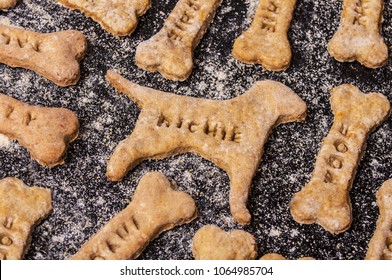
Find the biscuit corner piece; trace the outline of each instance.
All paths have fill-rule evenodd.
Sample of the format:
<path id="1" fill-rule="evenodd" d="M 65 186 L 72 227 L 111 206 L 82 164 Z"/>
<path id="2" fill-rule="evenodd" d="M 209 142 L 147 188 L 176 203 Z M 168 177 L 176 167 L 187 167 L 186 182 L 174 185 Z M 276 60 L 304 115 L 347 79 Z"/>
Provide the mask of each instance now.
<path id="1" fill-rule="evenodd" d="M 379 93 L 363 93 L 356 86 L 345 84 L 332 89 L 330 101 L 334 117 L 334 122 L 329 133 L 324 139 L 317 157 L 311 180 L 301 191 L 295 194 L 290 204 L 290 210 L 293 217 L 297 222 L 305 224 L 317 223 L 333 234 L 337 234 L 346 231 L 351 225 L 352 217 L 351 204 L 349 194 L 357 168 L 365 149 L 367 136 L 390 115 L 390 104 L 387 98 Z"/>
<path id="2" fill-rule="evenodd" d="M 8 65 L 11 67 L 20 67 L 29 69 L 50 80 L 56 84 L 63 87 L 74 85 L 79 81 L 80 75 L 80 62 L 83 58 L 87 50 L 87 42 L 85 37 L 81 32 L 74 30 L 69 30 L 51 33 L 40 33 L 4 25 L 0 25 L 0 62 Z"/>
<path id="3" fill-rule="evenodd" d="M 292 54 L 290 44 L 287 37 L 287 33 L 289 28 L 297 0 L 259 0 L 259 4 L 253 21 L 249 29 L 239 36 L 234 43 L 232 51 L 233 57 L 242 62 L 250 64 L 259 63 L 264 68 L 271 71 L 282 71 L 287 69 L 290 65 Z"/>
<path id="4" fill-rule="evenodd" d="M 338 29 L 328 44 L 328 51 L 337 61 L 344 62 L 351 62 L 356 60 L 366 67 L 371 68 L 378 68 L 387 64 L 388 60 L 388 49 L 380 32 L 382 20 L 383 5 L 383 0 L 344 0 L 340 24 Z"/>
<path id="5" fill-rule="evenodd" d="M 107 177 L 113 181 L 119 181 L 140 162 L 147 159 L 161 159 L 174 155 L 189 152 L 195 153 L 211 161 L 228 173 L 230 180 L 230 209 L 235 220 L 242 224 L 249 224 L 251 216 L 246 206 L 252 179 L 257 169 L 263 153 L 263 147 L 272 128 L 279 124 L 304 120 L 307 108 L 305 102 L 289 88 L 278 82 L 268 80 L 255 83 L 252 88 L 242 95 L 233 99 L 222 101 L 188 97 L 146 88 L 133 83 L 112 71 L 108 71 L 106 77 L 110 84 L 136 102 L 142 110 L 132 134 L 126 139 L 119 143 L 109 161 L 107 168 Z"/>
<path id="6" fill-rule="evenodd" d="M 376 229 L 371 240 L 370 240 L 367 253 L 365 259 L 370 260 L 392 260 L 392 179 L 391 179 L 383 183 L 377 193 L 377 203 L 379 207 L 380 214 L 376 225 Z"/>
<path id="7" fill-rule="evenodd" d="M 6 178 L 0 181 L 0 260 L 15 260 L 23 258 L 29 244 L 32 230 L 38 223 L 48 216 L 52 209 L 51 190 L 39 187 L 27 187 L 21 180 L 14 178 Z"/>
<path id="8" fill-rule="evenodd" d="M 0 0 L 0 10 L 7 10 L 14 7 L 17 3 L 17 0 Z"/>
<path id="9" fill-rule="evenodd" d="M 16 140 L 29 151 L 30 155 L 39 163 L 44 166 L 51 167 L 63 163 L 69 143 L 76 139 L 79 132 L 79 122 L 77 116 L 72 111 L 62 108 L 51 108 L 36 106 L 32 106 L 0 93 L 0 133 Z"/>
<path id="10" fill-rule="evenodd" d="M 88 17 L 90 17 L 97 22 L 107 31 L 115 36 L 126 36 L 134 32 L 137 26 L 139 17 L 146 13 L 150 6 L 150 0 L 88 0 L 90 1 L 82 0 L 56 0 L 60 3 L 69 8 L 79 10 Z"/>
<path id="11" fill-rule="evenodd" d="M 192 242 L 192 249 L 193 255 L 196 260 L 254 260 L 257 256 L 257 245 L 254 236 L 242 230 L 235 230 L 227 232 L 214 225 L 206 225 L 197 231 Z"/>
<path id="12" fill-rule="evenodd" d="M 151 172 L 144 175 L 140 181 L 137 187 L 131 202 L 128 206 L 114 217 L 93 236 L 89 241 L 85 243 L 77 253 L 70 258 L 72 260 L 124 260 L 137 258 L 148 244 L 152 240 L 164 231 L 170 230 L 175 227 L 193 221 L 197 216 L 197 210 L 195 202 L 189 195 L 184 192 L 174 190 L 171 184 L 168 180 L 162 173 L 155 172 Z"/>

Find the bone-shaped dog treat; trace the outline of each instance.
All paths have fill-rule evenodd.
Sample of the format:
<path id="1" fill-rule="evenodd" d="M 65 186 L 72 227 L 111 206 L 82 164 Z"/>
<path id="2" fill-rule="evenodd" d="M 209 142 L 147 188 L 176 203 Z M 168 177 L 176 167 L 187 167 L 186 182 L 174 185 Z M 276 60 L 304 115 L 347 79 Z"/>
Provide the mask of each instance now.
<path id="1" fill-rule="evenodd" d="M 357 87 L 350 85 L 342 85 L 332 89 L 330 101 L 335 118 L 333 125 L 328 135 L 323 141 L 315 164 L 315 168 L 310 182 L 298 193 L 293 198 L 290 206 L 292 215 L 297 222 L 307 224 L 318 223 L 331 233 L 339 233 L 348 229 L 352 221 L 349 191 L 353 182 L 358 164 L 363 154 L 367 136 L 370 132 L 383 122 L 389 114 L 390 104 L 387 98 L 381 94 L 377 93 L 364 94 Z"/>
<path id="2" fill-rule="evenodd" d="M 12 67 L 20 67 L 30 69 L 52 81 L 60 86 L 67 86 L 76 84 L 80 76 L 80 71 L 79 62 L 84 56 L 86 51 L 87 45 L 85 37 L 81 32 L 72 30 L 43 34 L 31 31 L 16 28 L 8 26 L 0 25 L 0 63 L 4 63 Z"/>
<path id="3" fill-rule="evenodd" d="M 376 229 L 372 238 L 368 246 L 368 250 L 365 259 L 374 260 L 392 260 L 392 180 L 388 180 L 380 188 L 377 193 L 377 202 L 379 207 L 380 213 L 377 223 Z"/>
<path id="4" fill-rule="evenodd" d="M 259 63 L 267 70 L 278 71 L 284 70 L 289 67 L 291 59 L 291 48 L 287 36 L 296 2 L 296 0 L 260 0 L 254 19 L 249 29 L 239 36 L 235 42 L 233 47 L 232 54 L 236 59 L 248 64 Z"/>
<path id="5" fill-rule="evenodd" d="M 192 248 L 193 255 L 196 260 L 252 260 L 256 259 L 257 253 L 257 245 L 254 236 L 242 230 L 235 230 L 228 232 L 226 232 L 218 227 L 213 225 L 206 225 L 197 231 L 193 239 Z"/>
<path id="6" fill-rule="evenodd" d="M 79 129 L 79 122 L 75 114 L 71 110 L 60 108 L 49 108 L 36 106 L 32 106 L 2 94 L 0 94 L 0 133 L 16 140 L 30 152 L 31 156 L 41 164 L 45 166 L 52 166 L 64 163 L 64 158 L 69 143 L 77 137 Z"/>
<path id="7" fill-rule="evenodd" d="M 91 260 L 114 259 L 136 259 L 152 239 L 156 238 L 161 233 L 182 224 L 191 222 L 197 215 L 197 210 L 194 200 L 187 194 L 183 192 L 173 190 L 171 185 L 167 178 L 162 174 L 157 172 L 152 172 L 145 175 L 140 181 L 130 204 L 113 218 L 97 233 L 73 256 L 69 259 L 87 259 Z"/>
<path id="8" fill-rule="evenodd" d="M 139 86 L 125 79 L 112 71 L 108 71 L 107 79 L 117 90 L 126 94 L 140 106 L 142 110 L 135 128 L 132 134 L 118 145 L 109 161 L 107 169 L 107 175 L 110 180 L 115 181 L 121 180 L 129 170 L 145 159 L 160 159 L 181 153 L 192 152 L 211 161 L 228 173 L 231 182 L 230 191 L 230 203 L 231 211 L 235 219 L 242 224 L 250 223 L 250 215 L 246 207 L 247 200 L 253 176 L 257 169 L 263 152 L 263 146 L 272 128 L 281 123 L 304 120 L 306 113 L 306 104 L 289 88 L 280 83 L 272 81 L 257 82 L 248 92 L 232 100 L 222 101 L 202 99 L 180 96 Z"/>
<path id="9" fill-rule="evenodd" d="M 51 203 L 51 191 L 40 187 L 28 187 L 21 181 L 15 178 L 6 178 L 0 181 L 0 260 L 14 260 L 23 258 L 29 244 L 31 232 L 36 225 L 49 214 L 52 208 Z"/>
<path id="10" fill-rule="evenodd" d="M 15 6 L 17 2 L 17 0 L 0 0 L 0 10 L 6 10 L 11 8 Z"/>
<path id="11" fill-rule="evenodd" d="M 328 46 L 329 53 L 337 60 L 341 62 L 351 62 L 356 60 L 368 68 L 376 68 L 384 66 L 388 60 L 388 49 L 380 33 L 380 29 L 382 21 L 383 4 L 383 0 L 343 0 L 343 9 L 339 28 L 331 40 Z"/>
<path id="12" fill-rule="evenodd" d="M 73 0 L 57 0 L 63 5 L 72 9 L 77 9 L 84 13 L 87 17 L 91 17 L 95 21 L 99 23 L 104 29 L 116 36 L 125 36 L 130 34 L 135 30 L 138 23 L 138 17 L 142 16 L 150 8 L 150 0 Z"/>
<path id="13" fill-rule="evenodd" d="M 137 47 L 136 54 L 136 64 L 141 68 L 147 71 L 159 71 L 166 79 L 183 81 L 187 79 L 191 73 L 193 68 L 193 51 L 196 47 L 206 31 L 215 14 L 216 11 L 222 0 L 179 0 L 174 9 L 165 22 L 163 27 L 158 33 L 148 40 L 142 43 Z"/>
<path id="14" fill-rule="evenodd" d="M 267 254 L 260 258 L 260 260 L 287 260 L 286 258 L 279 254 L 275 253 L 271 253 Z M 301 258 L 297 259 L 299 260 L 315 260 L 314 258 L 310 257 L 303 257 Z"/>

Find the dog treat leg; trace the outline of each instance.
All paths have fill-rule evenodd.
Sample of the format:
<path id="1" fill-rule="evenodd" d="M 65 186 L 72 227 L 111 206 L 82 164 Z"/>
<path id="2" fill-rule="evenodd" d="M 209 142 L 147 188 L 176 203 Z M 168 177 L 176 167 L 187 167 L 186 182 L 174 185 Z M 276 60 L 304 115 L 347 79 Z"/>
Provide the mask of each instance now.
<path id="1" fill-rule="evenodd" d="M 138 17 L 142 16 L 150 8 L 150 0 L 72 0 L 57 0 L 63 5 L 72 9 L 77 9 L 84 13 L 87 17 L 91 17 L 95 21 L 99 23 L 105 30 L 116 36 L 125 36 L 131 34 L 136 29 L 138 22 Z"/>
<path id="2" fill-rule="evenodd" d="M 124 93 L 137 103 L 142 109 L 133 133 L 118 145 L 110 159 L 107 168 L 107 177 L 113 181 L 119 181 L 135 166 L 140 162 L 147 159 L 160 159 L 181 153 L 192 152 L 209 160 L 227 172 L 231 180 L 230 193 L 230 205 L 232 214 L 237 221 L 243 224 L 249 223 L 251 218 L 246 206 L 252 178 L 258 167 L 263 151 L 264 144 L 272 128 L 281 123 L 304 120 L 306 113 L 306 105 L 292 90 L 278 82 L 268 81 L 258 82 L 244 94 L 231 100 L 223 101 L 201 99 L 182 96 L 142 87 L 129 81 L 112 71 L 108 71 L 107 76 L 108 81 L 120 92 Z"/>
<path id="3" fill-rule="evenodd" d="M 352 185 L 358 165 L 364 151 L 367 135 L 385 120 L 390 111 L 390 104 L 387 98 L 381 94 L 377 93 L 364 94 L 357 87 L 350 85 L 341 85 L 331 90 L 331 105 L 335 118 L 333 125 L 328 135 L 323 141 L 315 164 L 315 168 L 310 182 L 298 193 L 293 197 L 290 207 L 292 216 L 297 222 L 307 224 L 318 223 L 328 231 L 336 234 L 347 230 L 351 224 L 351 205 L 348 193 Z"/>
<path id="4" fill-rule="evenodd" d="M 17 0 L 0 0 L 0 10 L 6 10 L 11 8 L 15 6 L 17 2 Z"/>
<path id="5" fill-rule="evenodd" d="M 174 9 L 166 20 L 163 27 L 158 33 L 148 40 L 142 43 L 137 47 L 136 54 L 136 64 L 141 68 L 147 71 L 159 71 L 166 79 L 183 81 L 187 79 L 191 73 L 193 68 L 193 51 L 196 47 L 206 31 L 215 14 L 216 11 L 222 0 L 179 0 Z"/>
<path id="6" fill-rule="evenodd" d="M 71 110 L 60 108 L 48 108 L 29 105 L 0 93 L 0 133 L 16 140 L 30 152 L 31 156 L 41 164 L 45 166 L 52 166 L 64 163 L 64 158 L 69 143 L 73 141 L 77 137 L 79 128 L 79 122 L 75 114 Z"/>
<path id="7" fill-rule="evenodd" d="M 192 251 L 193 255 L 196 260 L 252 260 L 256 259 L 257 253 L 257 245 L 254 236 L 242 230 L 235 230 L 228 232 L 224 231 L 218 227 L 213 225 L 207 225 L 199 229 L 194 236 L 192 244 Z"/>
<path id="8" fill-rule="evenodd" d="M 377 201 L 380 211 L 380 215 L 378 219 L 376 229 L 372 238 L 368 246 L 368 250 L 365 259 L 372 260 L 392 260 L 392 180 L 387 180 L 381 187 L 377 193 Z"/>
<path id="9" fill-rule="evenodd" d="M 4 63 L 12 67 L 20 67 L 32 70 L 52 81 L 60 86 L 67 86 L 76 84 L 80 76 L 80 71 L 79 62 L 84 56 L 86 51 L 87 45 L 85 37 L 81 32 L 72 30 L 43 34 L 31 31 L 16 28 L 8 26 L 0 25 L 0 63 Z"/>
<path id="10" fill-rule="evenodd" d="M 121 260 L 137 258 L 151 240 L 155 238 L 161 233 L 182 224 L 191 222 L 197 215 L 197 210 L 194 200 L 187 194 L 183 192 L 173 190 L 171 184 L 163 174 L 155 172 L 145 174 L 140 181 L 130 204 L 113 218 L 102 228 L 86 243 L 82 247 L 71 259 L 86 259 L 90 260 L 115 259 Z"/>
<path id="11" fill-rule="evenodd" d="M 6 178 L 0 181 L 0 260 L 15 260 L 23 258 L 24 254 L 28 247 L 32 230 L 37 224 L 49 214 L 52 208 L 51 203 L 51 191 L 40 187 L 28 187 L 21 181 L 15 178 Z"/>
<path id="12" fill-rule="evenodd" d="M 249 29 L 239 36 L 235 42 L 233 47 L 232 54 L 236 59 L 248 64 L 258 63 L 262 65 L 265 69 L 273 71 L 279 71 L 287 69 L 289 67 L 292 55 L 290 45 L 287 36 L 296 2 L 296 0 L 260 0 L 254 19 Z"/>
<path id="13" fill-rule="evenodd" d="M 356 60 L 368 68 L 376 68 L 384 66 L 388 60 L 388 49 L 380 32 L 382 20 L 383 4 L 383 0 L 343 0 L 343 9 L 339 28 L 332 38 L 328 46 L 329 53 L 337 60 L 341 62 L 351 62 Z"/>

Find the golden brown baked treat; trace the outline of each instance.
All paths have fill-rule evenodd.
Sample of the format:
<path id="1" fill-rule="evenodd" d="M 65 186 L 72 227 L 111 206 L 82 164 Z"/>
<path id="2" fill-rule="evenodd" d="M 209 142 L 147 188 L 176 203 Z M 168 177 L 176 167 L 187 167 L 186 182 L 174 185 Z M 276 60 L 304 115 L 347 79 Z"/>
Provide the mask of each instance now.
<path id="1" fill-rule="evenodd" d="M 36 106 L 32 106 L 0 93 L 0 133 L 16 140 L 29 151 L 31 156 L 41 164 L 45 166 L 54 166 L 63 163 L 67 148 L 69 143 L 76 139 L 79 129 L 79 122 L 75 114 L 71 110 L 60 108 L 49 108 Z"/>
<path id="2" fill-rule="evenodd" d="M 119 91 L 126 94 L 140 106 L 142 110 L 135 128 L 132 134 L 118 145 L 110 159 L 107 169 L 107 176 L 111 181 L 120 181 L 132 168 L 145 159 L 160 159 L 181 153 L 192 152 L 211 161 L 227 172 L 230 178 L 230 205 L 233 216 L 240 224 L 246 224 L 250 222 L 251 217 L 246 205 L 253 176 L 257 169 L 263 152 L 263 146 L 272 128 L 279 124 L 284 123 L 303 120 L 306 114 L 306 104 L 289 88 L 278 82 L 270 81 L 257 82 L 253 87 L 244 94 L 234 99 L 223 101 L 202 99 L 176 95 L 140 86 L 129 81 L 112 71 L 108 71 L 106 76 L 109 83 Z"/>
<path id="3" fill-rule="evenodd" d="M 233 46 L 232 55 L 237 59 L 245 63 L 251 64 L 256 63 L 261 64 L 265 69 L 273 71 L 279 71 L 287 69 L 289 67 L 292 55 L 290 45 L 287 36 L 287 32 L 290 26 L 293 13 L 295 8 L 296 0 L 259 0 L 259 4 L 253 21 L 249 29 L 237 38 Z"/>
<path id="4" fill-rule="evenodd" d="M 87 43 L 85 37 L 80 31 L 70 30 L 44 34 L 8 26 L 0 25 L 0 63 L 4 63 L 12 67 L 20 67 L 32 70 L 50 80 L 60 86 L 67 86 L 76 84 L 80 76 L 80 68 L 79 63 L 86 53 Z"/>
<path id="5" fill-rule="evenodd" d="M 337 60 L 341 62 L 350 62 L 356 60 L 368 68 L 376 68 L 384 66 L 388 60 L 388 49 L 380 32 L 382 20 L 383 6 L 383 0 L 343 0 L 343 9 L 339 28 L 332 38 L 328 46 L 329 53 Z"/>
<path id="6" fill-rule="evenodd" d="M 235 230 L 228 232 L 226 232 L 218 227 L 213 225 L 206 225 L 197 231 L 193 239 L 192 248 L 193 255 L 196 260 L 252 260 L 256 259 L 257 253 L 257 245 L 254 236 L 242 230 Z"/>
<path id="7" fill-rule="evenodd" d="M 72 9 L 77 9 L 84 13 L 87 17 L 91 17 L 95 21 L 99 23 L 105 30 L 116 36 L 125 36 L 131 34 L 136 29 L 138 22 L 138 17 L 142 16 L 150 7 L 150 0 L 73 0 L 57 0 L 63 5 Z"/>
<path id="8" fill-rule="evenodd" d="M 191 73 L 193 68 L 193 51 L 205 33 L 214 16 L 216 11 L 222 0 L 179 0 L 175 7 L 166 20 L 163 27 L 158 33 L 148 40 L 143 42 L 137 47 L 136 54 L 136 64 L 141 68 L 147 71 L 159 71 L 166 79 L 183 81 L 187 79 Z"/>
<path id="9" fill-rule="evenodd" d="M 364 152 L 367 135 L 385 120 L 390 112 L 390 103 L 384 95 L 377 93 L 365 94 L 353 85 L 344 84 L 331 90 L 331 106 L 335 117 L 333 125 L 328 135 L 323 141 L 315 164 L 315 168 L 310 182 L 299 192 L 293 198 L 290 205 L 291 213 L 297 222 L 307 224 L 318 223 L 328 231 L 335 234 L 345 231 L 350 227 L 352 218 L 350 198 L 348 193 L 352 185 L 358 164 Z"/>
<path id="10" fill-rule="evenodd" d="M 40 187 L 28 187 L 21 180 L 14 178 L 6 178 L 0 181 L 0 260 L 14 260 L 23 258 L 29 244 L 31 233 L 34 227 L 51 212 L 51 191 Z"/>
<path id="11" fill-rule="evenodd" d="M 128 207 L 123 210 L 114 217 L 104 226 L 86 243 L 81 248 L 71 259 L 104 260 L 115 259 L 119 260 L 136 259 L 152 239 L 156 238 L 161 233 L 181 224 L 188 223 L 197 217 L 197 210 L 194 200 L 186 193 L 174 190 L 168 180 L 162 173 L 155 172 L 151 172 L 144 175 L 140 181 L 132 200 Z"/>
<path id="12" fill-rule="evenodd" d="M 17 0 L 0 0 L 0 10 L 6 10 L 11 8 L 15 6 L 17 2 Z"/>
<path id="13" fill-rule="evenodd" d="M 380 215 L 377 221 L 376 229 L 372 238 L 369 243 L 368 248 L 367 254 L 365 259 L 372 260 L 392 260 L 392 180 L 390 179 L 383 184 L 377 193 L 377 201 L 380 211 Z"/>
<path id="14" fill-rule="evenodd" d="M 271 253 L 267 254 L 260 258 L 260 260 L 287 260 L 286 258 L 279 254 L 275 253 Z M 314 258 L 310 257 L 303 257 L 301 258 L 297 259 L 299 260 L 315 260 Z"/>

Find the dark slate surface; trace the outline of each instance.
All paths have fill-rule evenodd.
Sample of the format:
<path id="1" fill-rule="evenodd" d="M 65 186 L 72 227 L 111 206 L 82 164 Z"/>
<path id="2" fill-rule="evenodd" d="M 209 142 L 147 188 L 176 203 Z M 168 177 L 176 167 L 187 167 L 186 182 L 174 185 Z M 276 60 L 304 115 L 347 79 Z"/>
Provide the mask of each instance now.
<path id="1" fill-rule="evenodd" d="M 300 225 L 293 221 L 287 206 L 292 197 L 310 178 L 321 140 L 328 132 L 333 119 L 329 103 L 329 89 L 343 83 L 352 83 L 365 92 L 378 91 L 391 98 L 391 63 L 381 69 L 369 70 L 356 63 L 338 63 L 327 54 L 326 46 L 338 25 L 341 6 L 341 1 L 299 0 L 289 33 L 293 54 L 292 66 L 285 72 L 273 73 L 262 70 L 259 66 L 242 64 L 229 56 L 234 39 L 250 24 L 257 0 L 236 1 L 224 0 L 211 27 L 195 51 L 195 69 L 188 82 L 165 81 L 159 74 L 145 72 L 135 66 L 134 59 L 136 45 L 156 33 L 175 4 L 175 0 L 152 0 L 152 7 L 142 19 L 133 36 L 117 39 L 77 11 L 72 11 L 48 0 L 21 0 L 15 9 L 0 13 L 0 23 L 13 25 L 42 32 L 76 29 L 82 31 L 88 39 L 89 50 L 82 64 L 82 76 L 77 86 L 61 88 L 30 71 L 0 65 L 0 92 L 31 104 L 66 107 L 76 112 L 81 122 L 80 137 L 71 145 L 64 165 L 48 169 L 31 160 L 26 150 L 16 143 L 0 138 L 0 178 L 11 176 L 20 178 L 27 184 L 50 188 L 53 192 L 53 213 L 34 232 L 26 259 L 64 259 L 75 253 L 82 244 L 114 215 L 127 205 L 141 177 L 148 171 L 161 171 L 197 201 L 200 217 L 193 222 L 162 234 L 147 247 L 139 259 L 192 259 L 191 241 L 196 230 L 206 224 L 215 224 L 227 230 L 242 228 L 256 236 L 260 255 L 272 252 L 280 253 L 291 259 L 303 256 L 312 256 L 318 259 L 363 259 L 378 216 L 375 194 L 382 183 L 391 176 L 392 119 L 386 122 L 369 137 L 365 155 L 359 167 L 350 195 L 353 206 L 353 226 L 344 233 L 334 236 L 317 225 Z M 116 94 L 103 78 L 106 71 L 112 67 L 139 84 L 180 94 L 215 99 L 228 99 L 239 95 L 248 89 L 257 80 L 272 79 L 288 85 L 305 100 L 308 106 L 308 116 L 306 122 L 288 124 L 275 128 L 267 141 L 262 162 L 253 181 L 253 188 L 248 205 L 254 218 L 249 226 L 241 227 L 231 219 L 228 200 L 229 183 L 227 174 L 209 162 L 192 154 L 188 154 L 158 161 L 146 161 L 139 165 L 121 183 L 111 183 L 105 178 L 106 163 L 117 143 L 129 135 L 133 130 L 139 111 L 133 102 L 124 96 Z M 391 46 L 392 30 L 391 15 L 392 5 L 389 1 L 385 4 L 383 31 L 387 44 Z"/>

